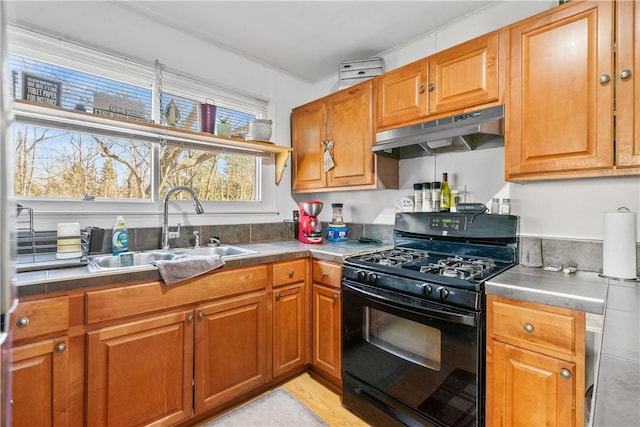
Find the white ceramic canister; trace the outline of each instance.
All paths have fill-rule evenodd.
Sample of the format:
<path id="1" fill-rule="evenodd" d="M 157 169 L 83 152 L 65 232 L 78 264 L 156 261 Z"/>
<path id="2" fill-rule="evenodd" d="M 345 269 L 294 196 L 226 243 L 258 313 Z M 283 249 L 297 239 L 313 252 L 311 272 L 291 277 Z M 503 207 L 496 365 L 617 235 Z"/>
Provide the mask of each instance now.
<path id="1" fill-rule="evenodd" d="M 252 119 L 249 123 L 249 130 L 246 139 L 258 140 L 263 141 L 269 141 L 272 135 L 272 121 L 267 119 Z"/>

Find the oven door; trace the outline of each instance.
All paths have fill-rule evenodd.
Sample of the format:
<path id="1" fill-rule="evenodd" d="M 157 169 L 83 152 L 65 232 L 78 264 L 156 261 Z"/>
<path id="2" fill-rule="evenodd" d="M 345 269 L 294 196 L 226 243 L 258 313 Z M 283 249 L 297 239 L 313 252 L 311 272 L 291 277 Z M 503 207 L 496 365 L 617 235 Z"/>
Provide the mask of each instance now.
<path id="1" fill-rule="evenodd" d="M 343 404 L 374 424 L 393 425 L 398 420 L 407 425 L 464 426 L 476 426 L 482 423 L 484 368 L 483 321 L 480 313 L 450 307 L 343 279 Z"/>

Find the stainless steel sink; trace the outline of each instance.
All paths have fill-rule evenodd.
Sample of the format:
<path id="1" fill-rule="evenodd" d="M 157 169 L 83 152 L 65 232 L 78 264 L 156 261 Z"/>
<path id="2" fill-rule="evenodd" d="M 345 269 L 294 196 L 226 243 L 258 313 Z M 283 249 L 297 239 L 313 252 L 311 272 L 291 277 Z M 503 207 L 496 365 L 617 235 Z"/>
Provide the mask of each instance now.
<path id="1" fill-rule="evenodd" d="M 173 259 L 176 255 L 175 253 L 163 251 L 151 251 L 149 252 L 139 252 L 133 253 L 133 260 L 122 259 L 120 255 L 106 255 L 92 256 L 88 258 L 88 267 L 90 271 L 101 271 L 119 269 L 128 269 L 144 267 L 150 267 L 154 261 Z"/>
<path id="2" fill-rule="evenodd" d="M 174 249 L 173 252 L 177 254 L 185 254 L 203 256 L 213 256 L 230 257 L 254 254 L 258 252 L 248 249 L 226 245 L 222 245 L 214 247 L 188 248 L 182 248 Z"/>
<path id="3" fill-rule="evenodd" d="M 178 248 L 167 251 L 160 250 L 144 252 L 138 252 L 132 253 L 133 258 L 131 259 L 130 255 L 101 255 L 88 257 L 88 269 L 93 272 L 150 268 L 154 261 L 166 260 L 170 260 L 181 254 L 205 256 L 218 256 L 225 258 L 253 254 L 258 252 L 248 249 L 226 245 L 222 245 L 215 247 L 189 248 Z"/>

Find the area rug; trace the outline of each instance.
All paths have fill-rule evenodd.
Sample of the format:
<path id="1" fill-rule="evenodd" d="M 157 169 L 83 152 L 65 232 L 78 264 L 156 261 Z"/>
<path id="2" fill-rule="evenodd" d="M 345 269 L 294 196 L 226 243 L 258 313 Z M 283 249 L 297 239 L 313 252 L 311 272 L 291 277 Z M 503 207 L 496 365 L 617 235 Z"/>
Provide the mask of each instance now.
<path id="1" fill-rule="evenodd" d="M 259 398 L 248 403 L 216 420 L 207 423 L 202 427 L 298 427 L 329 426 L 325 422 L 285 389 L 279 388 Z"/>

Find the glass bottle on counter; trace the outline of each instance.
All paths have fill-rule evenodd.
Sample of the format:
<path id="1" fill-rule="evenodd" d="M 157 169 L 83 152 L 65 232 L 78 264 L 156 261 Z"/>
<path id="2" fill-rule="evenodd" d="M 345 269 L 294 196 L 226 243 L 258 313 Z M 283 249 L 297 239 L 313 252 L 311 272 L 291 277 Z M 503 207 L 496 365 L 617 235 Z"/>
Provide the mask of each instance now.
<path id="1" fill-rule="evenodd" d="M 422 184 L 420 183 L 415 183 L 413 184 L 414 192 L 414 212 L 421 212 L 422 210 Z"/>
<path id="2" fill-rule="evenodd" d="M 492 201 L 490 209 L 490 213 L 493 214 L 499 214 L 500 212 L 500 202 L 499 198 L 493 198 Z"/>
<path id="3" fill-rule="evenodd" d="M 443 178 L 441 186 L 441 202 L 440 211 L 446 212 L 450 211 L 451 201 L 451 193 L 450 188 L 448 182 L 448 174 L 443 172 Z"/>
<path id="4" fill-rule="evenodd" d="M 431 194 L 431 184 L 428 182 L 424 182 L 421 184 L 422 202 L 422 211 L 425 212 L 431 212 L 433 211 L 432 207 Z"/>
<path id="5" fill-rule="evenodd" d="M 511 211 L 511 207 L 510 200 L 509 198 L 503 198 L 502 201 L 501 210 L 501 214 L 508 215 L 509 215 Z"/>
<path id="6" fill-rule="evenodd" d="M 434 212 L 438 212 L 440 211 L 441 193 L 441 183 L 439 182 L 432 182 L 431 185 L 432 207 L 432 211 Z"/>

